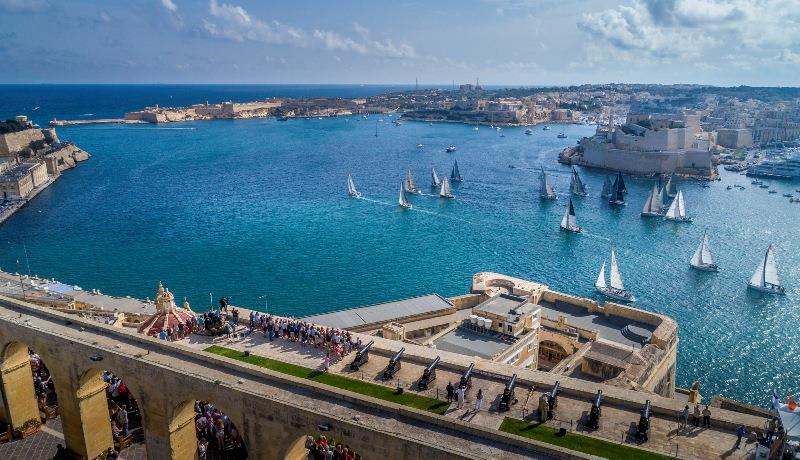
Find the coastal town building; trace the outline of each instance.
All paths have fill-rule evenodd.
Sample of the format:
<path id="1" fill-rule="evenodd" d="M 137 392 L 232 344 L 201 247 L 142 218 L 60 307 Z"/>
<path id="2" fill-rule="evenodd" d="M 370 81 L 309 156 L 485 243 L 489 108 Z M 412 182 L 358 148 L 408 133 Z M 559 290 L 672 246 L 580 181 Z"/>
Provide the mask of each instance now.
<path id="1" fill-rule="evenodd" d="M 716 143 L 722 147 L 731 149 L 748 148 L 753 146 L 753 137 L 752 130 L 745 128 L 724 128 L 716 130 Z"/>
<path id="2" fill-rule="evenodd" d="M 31 162 L 19 164 L 2 174 L 0 174 L 0 191 L 3 200 L 17 200 L 26 198 L 38 187 L 47 181 L 48 178 L 46 164 L 42 161 L 40 162 Z"/>

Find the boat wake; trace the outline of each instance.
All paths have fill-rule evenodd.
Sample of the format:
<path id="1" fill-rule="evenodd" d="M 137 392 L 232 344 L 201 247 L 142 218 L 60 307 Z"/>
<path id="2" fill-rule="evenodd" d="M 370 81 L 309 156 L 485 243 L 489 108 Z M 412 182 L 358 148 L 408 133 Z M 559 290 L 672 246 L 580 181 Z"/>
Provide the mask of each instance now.
<path id="1" fill-rule="evenodd" d="M 389 206 L 394 206 L 394 204 L 392 203 L 387 202 L 373 199 L 361 196 L 361 197 L 356 198 L 358 199 L 370 202 L 384 205 Z"/>
<path id="2" fill-rule="evenodd" d="M 581 233 L 581 234 L 587 237 L 596 239 L 610 243 L 614 242 L 609 238 L 601 235 L 595 234 L 588 232 L 584 229 Z"/>

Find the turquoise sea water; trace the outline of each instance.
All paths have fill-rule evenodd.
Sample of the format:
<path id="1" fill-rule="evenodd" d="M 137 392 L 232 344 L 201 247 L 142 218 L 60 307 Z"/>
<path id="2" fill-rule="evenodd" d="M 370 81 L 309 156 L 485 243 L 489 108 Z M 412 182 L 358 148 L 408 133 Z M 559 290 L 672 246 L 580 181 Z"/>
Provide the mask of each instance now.
<path id="1" fill-rule="evenodd" d="M 91 126 L 59 128 L 59 134 L 92 153 L 93 158 L 68 173 L 0 228 L 0 268 L 25 271 L 24 242 L 33 273 L 113 294 L 152 297 L 159 279 L 200 310 L 209 304 L 209 294 L 230 296 L 234 303 L 261 307 L 266 293 L 271 311 L 297 316 L 428 293 L 455 295 L 467 292 L 473 272 L 491 270 L 546 283 L 556 290 L 594 297 L 593 282 L 612 242 L 617 245 L 625 285 L 639 297 L 635 306 L 673 316 L 680 325 L 678 384 L 703 381 L 703 394 L 721 394 L 755 403 L 766 403 L 769 390 L 790 391 L 800 375 L 797 300 L 800 295 L 800 244 L 797 239 L 800 206 L 780 196 L 800 185 L 767 181 L 780 192 L 775 196 L 755 187 L 744 176 L 723 172 L 723 180 L 703 189 L 699 183 L 679 182 L 695 223 L 679 224 L 638 217 L 652 181 L 627 177 L 629 206 L 612 209 L 599 196 L 603 174 L 581 169 L 591 196 L 573 199 L 583 235 L 561 233 L 557 226 L 566 204 L 570 168 L 557 163 L 557 151 L 594 131 L 592 126 L 564 126 L 568 139 L 556 139 L 560 127 L 526 136 L 523 129 L 505 128 L 503 138 L 487 127 L 407 122 L 395 127 L 387 116 L 374 137 L 377 116 L 328 119 L 215 121 L 151 126 Z M 457 158 L 465 181 L 454 187 L 457 199 L 446 201 L 433 196 L 411 196 L 414 210 L 402 211 L 396 204 L 398 189 L 407 167 L 427 194 L 431 166 L 443 175 Z M 749 293 L 744 286 L 769 242 L 776 245 L 780 273 L 788 291 L 783 298 Z M 692 272 L 687 263 L 706 228 L 722 271 L 716 274 Z M 541 202 L 536 191 L 540 165 L 552 174 L 560 198 L 555 202 Z M 365 199 L 348 199 L 344 181 L 350 172 Z M 735 182 L 747 186 L 745 191 L 724 189 Z M 454 155 L 443 152 L 451 142 L 459 148 Z"/>

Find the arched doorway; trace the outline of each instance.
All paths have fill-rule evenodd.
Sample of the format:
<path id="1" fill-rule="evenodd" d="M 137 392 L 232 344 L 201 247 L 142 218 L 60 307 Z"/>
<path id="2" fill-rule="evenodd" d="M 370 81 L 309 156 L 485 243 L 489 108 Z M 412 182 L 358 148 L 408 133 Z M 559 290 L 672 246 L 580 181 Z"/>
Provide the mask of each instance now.
<path id="1" fill-rule="evenodd" d="M 174 409 L 169 426 L 170 452 L 172 460 L 189 460 L 197 458 L 199 452 L 206 452 L 206 459 L 241 460 L 247 458 L 247 448 L 245 442 L 236 425 L 228 416 L 211 402 L 200 400 L 188 400 L 181 403 Z"/>
<path id="2" fill-rule="evenodd" d="M 570 353 L 560 344 L 554 341 L 548 340 L 542 340 L 539 344 L 539 369 L 545 370 L 549 370 L 556 366 L 557 364 L 570 355 Z"/>

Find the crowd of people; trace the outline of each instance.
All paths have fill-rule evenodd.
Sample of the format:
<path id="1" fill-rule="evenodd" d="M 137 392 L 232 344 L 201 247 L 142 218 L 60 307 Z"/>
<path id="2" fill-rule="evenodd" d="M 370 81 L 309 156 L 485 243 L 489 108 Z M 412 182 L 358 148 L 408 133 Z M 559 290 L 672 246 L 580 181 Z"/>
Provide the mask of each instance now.
<path id="1" fill-rule="evenodd" d="M 34 388 L 36 395 L 39 409 L 45 420 L 53 415 L 57 414 L 57 397 L 51 375 L 48 369 L 42 361 L 40 356 L 29 348 L 28 352 L 34 379 Z"/>
<path id="2" fill-rule="evenodd" d="M 209 450 L 237 459 L 247 459 L 247 452 L 243 441 L 238 431 L 230 419 L 217 408 L 207 401 L 195 401 L 195 426 L 198 442 L 198 458 L 203 459 L 209 458 Z"/>
<path id="3" fill-rule="evenodd" d="M 305 447 L 308 451 L 307 460 L 361 460 L 361 455 L 355 452 L 347 445 L 341 442 L 337 442 L 334 438 L 328 439 L 324 436 L 320 436 L 316 439 L 310 435 L 306 437 Z"/>
<path id="4" fill-rule="evenodd" d="M 108 401 L 110 421 L 112 433 L 116 447 L 120 450 L 135 442 L 141 442 L 143 438 L 142 420 L 137 401 L 132 396 L 128 388 L 120 378 L 105 370 L 103 376 L 103 380 L 107 385 L 106 390 Z"/>

